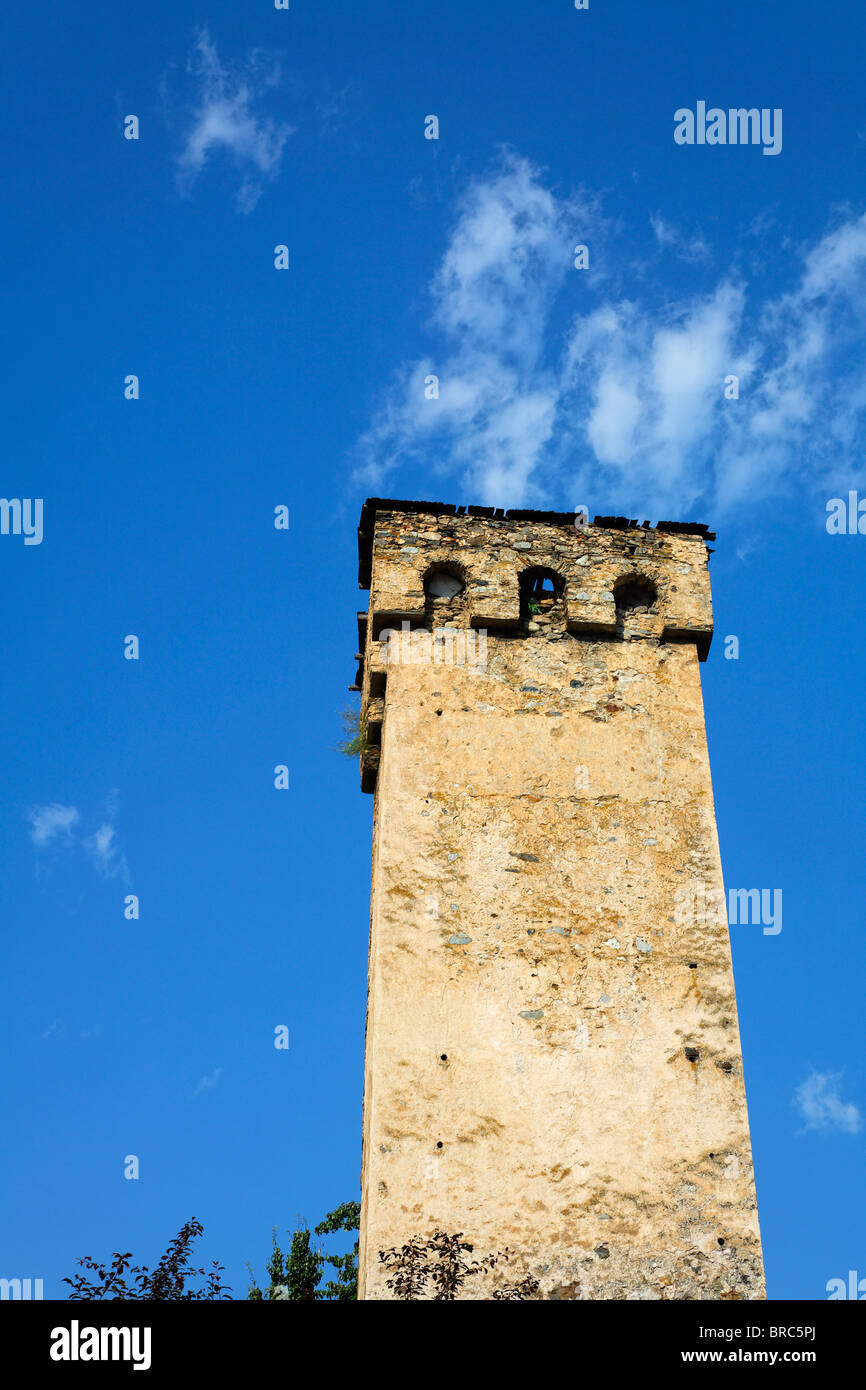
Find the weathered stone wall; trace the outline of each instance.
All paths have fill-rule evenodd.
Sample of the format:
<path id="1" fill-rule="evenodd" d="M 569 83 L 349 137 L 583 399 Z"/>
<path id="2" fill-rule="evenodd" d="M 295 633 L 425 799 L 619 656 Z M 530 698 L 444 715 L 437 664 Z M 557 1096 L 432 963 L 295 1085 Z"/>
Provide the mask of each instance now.
<path id="1" fill-rule="evenodd" d="M 711 904 L 724 901 L 698 669 L 713 625 L 704 537 L 592 526 L 583 535 L 566 526 L 475 517 L 435 517 L 379 511 L 373 541 L 371 605 L 364 652 L 363 703 L 369 736 L 382 742 L 365 758 L 367 785 L 376 789 L 364 1121 L 360 1297 L 388 1298 L 377 1252 L 438 1228 L 464 1232 L 480 1254 L 510 1248 L 508 1279 L 535 1274 L 544 1298 L 763 1298 L 763 1275 L 729 940 L 723 907 L 691 912 L 693 885 L 700 881 Z M 384 659 L 379 632 L 401 623 L 487 627 L 486 669 Z M 549 567 L 564 577 L 565 591 L 546 611 L 520 623 L 518 576 L 527 565 Z M 467 584 L 459 598 L 425 603 L 423 577 L 436 562 L 456 563 Z M 651 608 L 615 613 L 614 585 L 631 573 L 649 577 L 659 593 Z M 465 1296 L 489 1296 L 499 1273 Z"/>

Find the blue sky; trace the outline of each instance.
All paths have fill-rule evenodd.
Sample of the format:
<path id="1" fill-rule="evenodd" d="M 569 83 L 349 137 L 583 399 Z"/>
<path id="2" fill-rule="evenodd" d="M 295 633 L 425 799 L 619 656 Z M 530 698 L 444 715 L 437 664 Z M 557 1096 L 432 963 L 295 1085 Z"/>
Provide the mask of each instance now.
<path id="1" fill-rule="evenodd" d="M 221 1259 L 237 1296 L 246 1294 L 245 1260 L 262 1274 L 271 1235 L 358 1195 L 371 810 L 352 765 L 333 751 L 354 670 L 358 511 L 366 494 L 708 521 L 719 533 L 712 565 L 717 636 L 702 674 L 726 883 L 784 890 L 783 931 L 731 927 L 769 1295 L 820 1300 L 828 1280 L 866 1269 L 863 1169 L 864 749 L 862 722 L 865 535 L 829 535 L 827 501 L 866 489 L 864 448 L 866 301 L 866 107 L 861 80 L 866 18 L 855 3 L 568 3 L 310 4 L 179 4 L 18 7 L 1 19 L 5 497 L 45 500 L 42 544 L 1 534 L 4 650 L 0 889 L 4 930 L 0 1275 L 44 1278 L 46 1296 L 62 1297 L 77 1256 L 129 1249 L 150 1264 L 189 1216 L 204 1222 L 201 1260 Z M 675 144 L 674 111 L 698 105 L 782 109 L 783 149 Z M 290 790 L 274 790 L 273 767 L 290 766 Z M 140 660 L 124 660 L 125 635 L 140 637 Z M 122 138 L 126 115 L 139 116 L 140 139 Z M 140 920 L 124 919 L 126 895 L 140 897 Z M 140 1179 L 123 1178 L 127 1154 L 139 1156 Z M 290 508 L 289 531 L 272 526 L 277 505 Z M 289 1051 L 274 1050 L 276 1026 L 289 1027 Z M 123 398 L 127 375 L 139 376 L 140 399 Z M 289 246 L 290 269 L 273 267 L 278 244 Z M 439 399 L 423 399 L 428 374 L 440 379 Z M 725 636 L 739 637 L 739 659 L 725 660 Z"/>

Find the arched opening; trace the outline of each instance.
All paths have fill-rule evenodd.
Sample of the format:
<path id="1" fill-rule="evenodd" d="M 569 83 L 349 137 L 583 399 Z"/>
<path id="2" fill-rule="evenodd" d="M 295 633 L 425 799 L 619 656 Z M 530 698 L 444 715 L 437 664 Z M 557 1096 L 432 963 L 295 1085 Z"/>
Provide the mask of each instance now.
<path id="1" fill-rule="evenodd" d="M 424 576 L 423 582 L 425 605 L 425 625 L 432 630 L 441 627 L 464 626 L 467 620 L 468 600 L 465 574 L 459 565 L 446 562 L 436 562 L 429 567 Z"/>
<path id="2" fill-rule="evenodd" d="M 628 614 L 649 612 L 657 599 L 657 590 L 655 584 L 644 575 L 635 573 L 624 576 L 616 581 L 613 591 L 616 607 L 617 618 L 621 623 Z"/>
<path id="3" fill-rule="evenodd" d="M 438 566 L 427 574 L 424 583 L 425 598 L 439 600 L 451 600 L 463 592 L 466 587 L 462 577 L 455 568 Z"/>
<path id="4" fill-rule="evenodd" d="M 531 621 L 541 616 L 548 616 L 563 597 L 565 590 L 565 582 L 562 576 L 547 568 L 533 568 L 523 572 L 520 578 L 520 613 L 522 621 Z"/>

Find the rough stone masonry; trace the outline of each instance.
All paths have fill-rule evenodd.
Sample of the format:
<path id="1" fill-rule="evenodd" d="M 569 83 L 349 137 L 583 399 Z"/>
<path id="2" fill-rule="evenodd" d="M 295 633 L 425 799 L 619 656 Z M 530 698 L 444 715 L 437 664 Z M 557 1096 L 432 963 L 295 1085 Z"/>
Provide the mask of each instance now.
<path id="1" fill-rule="evenodd" d="M 699 674 L 713 635 L 706 526 L 601 518 L 576 528 L 574 515 L 369 499 L 359 529 L 360 587 L 370 589 L 369 612 L 358 615 L 363 789 L 375 794 L 365 1080 L 359 1298 L 390 1298 L 378 1253 L 435 1230 L 464 1233 L 479 1255 L 509 1249 L 509 1264 L 464 1286 L 463 1298 L 490 1298 L 498 1280 L 533 1274 L 542 1299 L 759 1299 L 765 1291 L 736 1005 Z M 486 632 L 485 665 L 454 661 L 433 632 Z"/>

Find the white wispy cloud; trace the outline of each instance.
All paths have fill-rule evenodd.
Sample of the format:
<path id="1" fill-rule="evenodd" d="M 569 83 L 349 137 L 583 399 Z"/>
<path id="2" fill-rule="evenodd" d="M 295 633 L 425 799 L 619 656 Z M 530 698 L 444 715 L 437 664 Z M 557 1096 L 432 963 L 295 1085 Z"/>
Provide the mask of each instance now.
<path id="1" fill-rule="evenodd" d="M 28 813 L 31 829 L 31 839 L 39 848 L 48 846 L 55 840 L 68 841 L 72 839 L 72 829 L 79 821 L 79 811 L 74 807 L 63 806 L 56 802 L 48 805 L 31 809 Z"/>
<path id="2" fill-rule="evenodd" d="M 398 463 L 431 453 L 441 459 L 444 470 L 459 470 L 477 487 L 484 498 L 520 500 L 529 487 L 531 474 L 552 436 L 561 390 L 555 365 L 547 354 L 546 330 L 552 307 L 572 264 L 567 254 L 577 226 L 584 245 L 600 221 L 596 207 L 589 200 L 561 199 L 545 187 L 530 163 L 507 152 L 492 178 L 472 183 L 462 202 L 448 248 L 432 284 L 432 327 L 441 334 L 441 353 L 402 366 L 375 422 L 359 443 L 363 473 L 368 481 L 377 482 Z M 424 382 L 429 375 L 439 376 L 439 399 L 425 399 Z"/>
<path id="3" fill-rule="evenodd" d="M 244 213 L 250 212 L 259 200 L 265 184 L 277 175 L 287 139 L 293 132 L 292 126 L 263 114 L 256 109 L 265 93 L 279 84 L 279 67 L 255 50 L 242 70 L 237 71 L 222 63 L 207 27 L 198 32 L 188 69 L 196 81 L 196 93 L 183 147 L 177 159 L 179 188 L 187 194 L 209 159 L 217 152 L 227 153 L 235 164 L 240 180 L 236 193 L 237 207 Z"/>
<path id="4" fill-rule="evenodd" d="M 204 1076 L 200 1078 L 192 1094 L 193 1099 L 205 1091 L 213 1088 L 217 1083 L 222 1073 L 222 1068 L 216 1068 L 213 1073 Z"/>
<path id="5" fill-rule="evenodd" d="M 126 877 L 126 862 L 116 843 L 116 833 L 114 825 L 108 822 L 103 822 L 92 835 L 84 839 L 82 844 L 103 877 Z"/>
<path id="6" fill-rule="evenodd" d="M 804 1130 L 834 1130 L 850 1133 L 859 1133 L 863 1126 L 862 1116 L 858 1107 L 852 1103 L 843 1101 L 839 1095 L 838 1084 L 841 1079 L 842 1073 L 822 1073 L 814 1071 L 796 1090 L 793 1103 L 805 1121 Z"/>
<path id="7" fill-rule="evenodd" d="M 710 249 L 702 235 L 687 236 L 666 220 L 659 214 L 650 214 L 650 222 L 658 244 L 664 249 L 669 249 L 686 261 L 703 261 L 709 259 Z"/>
<path id="8" fill-rule="evenodd" d="M 595 459 L 605 471 L 608 489 L 617 495 L 651 498 L 658 505 L 675 498 L 688 509 L 700 494 L 702 472 L 710 468 L 713 451 L 719 447 L 723 407 L 742 403 L 723 401 L 723 384 L 726 374 L 747 375 L 752 362 L 736 346 L 743 313 L 743 291 L 737 286 L 724 282 L 711 294 L 652 315 L 627 302 L 606 306 L 581 318 L 572 328 L 561 379 L 563 408 L 577 421 Z"/>
<path id="9" fill-rule="evenodd" d="M 32 808 L 27 814 L 32 843 L 42 851 L 55 844 L 82 849 L 104 878 L 128 878 L 127 861 L 117 845 L 115 821 L 118 809 L 117 793 L 112 791 L 107 800 L 105 815 L 92 834 L 81 834 L 78 829 L 82 819 L 76 807 L 53 803 Z"/>
<path id="10" fill-rule="evenodd" d="M 447 246 L 430 284 L 432 350 L 399 366 L 358 445 L 358 477 L 379 490 L 394 470 L 409 463 L 457 480 L 470 499 L 497 505 L 599 504 L 599 509 L 681 516 L 700 508 L 712 518 L 774 494 L 837 485 L 840 476 L 862 475 L 866 389 L 862 360 L 866 346 L 866 217 L 842 219 L 811 245 L 789 249 L 778 269 L 786 289 L 761 296 L 732 268 L 713 279 L 706 264 L 679 271 L 674 294 L 654 277 L 638 274 L 631 298 L 613 280 L 618 233 L 589 194 L 567 197 L 550 187 L 531 162 L 507 152 L 488 176 L 471 184 L 458 207 Z M 656 241 L 693 261 L 707 262 L 709 251 L 702 239 L 684 237 L 657 214 L 653 221 Z M 592 272 L 572 268 L 574 244 L 588 244 Z M 439 399 L 426 399 L 425 383 L 432 374 L 439 378 Z M 726 378 L 738 377 L 739 399 L 725 398 Z"/>

